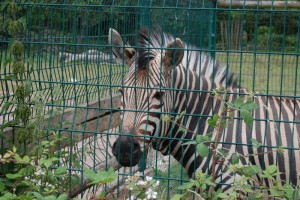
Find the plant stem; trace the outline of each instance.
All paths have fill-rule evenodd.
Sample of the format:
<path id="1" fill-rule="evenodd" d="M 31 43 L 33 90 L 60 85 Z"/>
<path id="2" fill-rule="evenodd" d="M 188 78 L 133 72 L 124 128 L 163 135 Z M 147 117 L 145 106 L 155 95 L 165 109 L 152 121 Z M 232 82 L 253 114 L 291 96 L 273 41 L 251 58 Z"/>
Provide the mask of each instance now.
<path id="1" fill-rule="evenodd" d="M 213 151 L 212 152 L 212 164 L 210 169 L 212 180 L 210 181 L 215 182 L 217 175 L 216 170 L 216 166 L 218 162 L 217 153 L 216 148 L 217 150 L 218 143 L 220 140 L 221 135 L 222 137 L 222 129 L 223 131 L 222 124 L 223 116 L 227 115 L 228 111 L 225 106 L 226 92 L 225 92 L 221 98 L 217 98 L 217 102 L 219 100 L 222 102 L 221 107 L 224 107 L 223 111 L 221 112 L 220 117 L 218 120 L 217 127 L 215 128 L 216 132 L 216 136 L 214 140 L 214 144 L 212 146 Z M 215 188 L 215 186 L 214 185 L 210 185 L 208 193 L 211 194 L 212 194 Z"/>

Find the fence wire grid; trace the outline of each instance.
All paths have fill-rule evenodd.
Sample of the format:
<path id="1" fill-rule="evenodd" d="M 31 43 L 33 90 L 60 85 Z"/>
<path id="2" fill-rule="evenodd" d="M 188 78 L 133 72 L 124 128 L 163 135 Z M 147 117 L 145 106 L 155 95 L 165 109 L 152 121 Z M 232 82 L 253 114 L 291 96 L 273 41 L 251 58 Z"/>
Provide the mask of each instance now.
<path id="1" fill-rule="evenodd" d="M 25 67 L 32 82 L 32 98 L 37 98 L 45 104 L 44 113 L 46 117 L 45 129 L 50 130 L 67 137 L 68 141 L 56 151 L 65 148 L 77 152 L 79 164 L 76 168 L 69 165 L 70 173 L 78 174 L 80 181 L 68 188 L 75 188 L 69 194 L 82 198 L 89 198 L 91 194 L 99 190 L 107 190 L 111 187 L 86 189 L 85 180 L 82 173 L 84 165 L 98 170 L 100 165 L 104 169 L 118 165 L 111 151 L 114 141 L 120 134 L 123 121 L 120 118 L 120 96 L 118 89 L 123 86 L 124 77 L 128 69 L 123 61 L 116 59 L 112 52 L 112 45 L 108 44 L 108 33 L 110 28 L 117 30 L 125 43 L 136 49 L 138 28 L 159 26 L 164 31 L 172 34 L 186 43 L 192 44 L 198 49 L 188 49 L 192 51 L 206 52 L 233 71 L 239 86 L 266 94 L 286 98 L 299 99 L 300 76 L 298 70 L 300 63 L 300 22 L 299 1 L 260 1 L 262 4 L 250 4 L 255 1 L 230 1 L 190 0 L 166 1 L 144 0 L 138 1 L 82 0 L 59 1 L 53 0 L 20 2 L 26 28 L 18 36 L 25 46 L 24 59 L 30 60 Z M 153 168 L 153 176 L 163 182 L 164 192 L 163 199 L 169 199 L 177 192 L 176 188 L 188 179 L 186 172 L 170 155 L 163 156 L 152 149 L 147 158 L 147 167 Z M 8 45 L 11 38 L 4 26 L 9 14 L 6 9 L 2 8 L 0 18 L 0 111 L 5 102 L 15 100 L 14 91 L 16 87 L 15 82 L 4 78 L 12 74 L 12 69 L 5 61 L 11 57 Z M 119 190 L 125 177 L 142 168 L 118 168 L 119 177 L 115 186 L 116 194 L 120 199 L 123 193 Z M 4 149 L 9 142 L 13 142 L 14 127 L 11 127 L 0 140 L 0 148 Z M 14 106 L 0 115 L 0 125 L 14 119 Z M 52 115 L 50 110 L 60 110 L 60 115 Z M 34 120 L 35 113 L 31 112 Z"/>

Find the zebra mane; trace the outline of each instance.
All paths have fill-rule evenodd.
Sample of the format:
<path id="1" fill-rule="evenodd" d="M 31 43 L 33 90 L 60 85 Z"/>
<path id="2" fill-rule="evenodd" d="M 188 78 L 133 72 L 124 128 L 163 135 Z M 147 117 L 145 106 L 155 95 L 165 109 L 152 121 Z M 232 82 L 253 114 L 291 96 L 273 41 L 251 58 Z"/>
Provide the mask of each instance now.
<path id="1" fill-rule="evenodd" d="M 205 76 L 207 78 L 224 86 L 237 86 L 237 82 L 234 78 L 234 76 L 232 72 L 228 70 L 226 66 L 221 65 L 207 53 L 200 52 L 196 46 L 184 42 L 184 50 L 185 48 L 184 56 L 182 60 L 182 65 L 189 68 L 189 69 L 193 70 L 201 76 Z M 147 67 L 147 63 L 158 55 L 163 54 L 167 45 L 175 40 L 174 36 L 168 33 L 162 31 L 161 27 L 156 27 L 149 29 L 144 27 L 139 29 L 138 36 L 138 68 L 142 69 Z"/>
<path id="2" fill-rule="evenodd" d="M 140 47 L 138 50 L 138 64 L 139 68 L 144 68 L 146 67 L 148 62 L 164 51 L 162 48 L 166 48 L 168 44 L 174 41 L 174 37 L 168 33 L 164 33 L 160 27 L 154 27 L 154 28 L 149 30 L 149 29 L 143 27 L 139 29 L 138 36 L 138 46 Z"/>

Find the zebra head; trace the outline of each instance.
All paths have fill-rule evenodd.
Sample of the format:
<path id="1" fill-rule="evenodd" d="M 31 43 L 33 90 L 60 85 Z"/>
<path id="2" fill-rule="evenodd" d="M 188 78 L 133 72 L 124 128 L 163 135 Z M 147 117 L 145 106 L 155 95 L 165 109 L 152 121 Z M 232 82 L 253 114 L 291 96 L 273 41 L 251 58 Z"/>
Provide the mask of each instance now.
<path id="1" fill-rule="evenodd" d="M 125 63 L 128 67 L 128 71 L 125 76 L 120 91 L 122 95 L 121 102 L 122 116 L 122 132 L 113 145 L 112 152 L 122 166 L 135 166 L 139 162 L 145 148 L 151 141 L 153 135 L 158 135 L 160 124 L 161 112 L 169 112 L 165 105 L 170 99 L 170 93 L 164 89 L 168 87 L 168 81 L 173 68 L 181 62 L 184 54 L 182 41 L 178 38 L 174 39 L 173 37 L 153 32 L 149 33 L 147 29 L 140 29 L 138 36 L 138 44 L 136 50 L 126 43 L 125 46 L 119 33 L 115 29 L 110 29 L 108 39 L 110 45 L 112 45 L 112 51 L 115 57 Z M 158 46 L 164 49 L 158 48 Z"/>

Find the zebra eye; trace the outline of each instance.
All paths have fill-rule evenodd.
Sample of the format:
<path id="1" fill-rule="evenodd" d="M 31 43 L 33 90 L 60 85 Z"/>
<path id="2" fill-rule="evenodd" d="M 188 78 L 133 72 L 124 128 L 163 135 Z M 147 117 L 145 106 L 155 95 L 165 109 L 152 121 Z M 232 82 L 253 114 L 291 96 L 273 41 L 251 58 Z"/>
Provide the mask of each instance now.
<path id="1" fill-rule="evenodd" d="M 155 94 L 153 96 L 153 98 L 160 99 L 162 99 L 164 94 L 164 91 L 159 91 L 155 92 Z"/>

